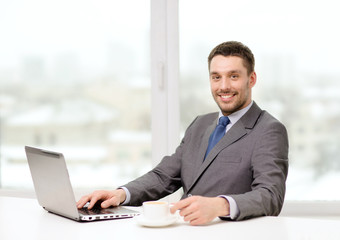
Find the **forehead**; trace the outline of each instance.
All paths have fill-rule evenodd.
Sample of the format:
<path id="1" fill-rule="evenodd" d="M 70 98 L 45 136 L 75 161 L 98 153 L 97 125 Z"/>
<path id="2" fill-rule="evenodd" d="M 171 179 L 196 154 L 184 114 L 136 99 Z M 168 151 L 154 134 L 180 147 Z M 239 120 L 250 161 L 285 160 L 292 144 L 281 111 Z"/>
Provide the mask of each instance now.
<path id="1" fill-rule="evenodd" d="M 220 55 L 218 55 L 213 58 L 212 59 L 210 65 L 210 73 L 220 73 L 225 72 L 236 71 L 240 72 L 244 71 L 246 72 L 247 70 L 243 63 L 243 59 L 237 56 L 227 56 L 227 57 Z"/>

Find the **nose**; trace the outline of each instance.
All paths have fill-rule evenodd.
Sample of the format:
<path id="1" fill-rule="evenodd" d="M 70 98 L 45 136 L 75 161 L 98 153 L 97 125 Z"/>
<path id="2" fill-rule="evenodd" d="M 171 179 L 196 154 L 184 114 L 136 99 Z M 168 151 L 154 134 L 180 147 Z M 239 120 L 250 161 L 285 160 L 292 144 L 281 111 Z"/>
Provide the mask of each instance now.
<path id="1" fill-rule="evenodd" d="M 221 81 L 220 82 L 220 89 L 223 90 L 230 90 L 230 79 L 226 77 L 222 77 Z"/>

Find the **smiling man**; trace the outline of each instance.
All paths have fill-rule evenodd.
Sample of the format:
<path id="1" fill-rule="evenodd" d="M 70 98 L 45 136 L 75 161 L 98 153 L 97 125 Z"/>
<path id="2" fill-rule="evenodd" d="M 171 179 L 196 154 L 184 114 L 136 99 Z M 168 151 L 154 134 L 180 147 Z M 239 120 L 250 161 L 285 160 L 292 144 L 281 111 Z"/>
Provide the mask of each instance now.
<path id="1" fill-rule="evenodd" d="M 254 71 L 248 72 L 248 69 L 244 66 L 242 58 L 235 56 L 227 56 L 219 55 L 212 58 L 210 64 L 210 81 L 212 94 L 221 111 L 223 115 L 227 116 L 247 106 L 251 103 L 251 88 L 255 85 L 256 81 L 256 75 Z"/>
<path id="2" fill-rule="evenodd" d="M 83 207 L 88 201 L 90 209 L 98 200 L 102 201 L 102 207 L 116 206 L 121 204 L 128 205 L 141 205 L 143 201 L 159 199 L 174 192 L 182 186 L 184 192 L 182 199 L 173 205 L 171 212 L 179 210 L 185 221 L 189 221 L 193 225 L 200 225 L 210 222 L 215 218 L 239 220 L 260 216 L 275 216 L 279 214 L 283 204 L 285 193 L 285 184 L 288 171 L 288 141 L 287 132 L 285 126 L 267 112 L 260 109 L 252 99 L 252 88 L 256 85 L 257 77 L 254 69 L 255 61 L 251 49 L 239 42 L 231 41 L 220 44 L 212 50 L 208 58 L 209 75 L 211 91 L 220 111 L 196 117 L 186 131 L 185 135 L 175 153 L 170 156 L 165 156 L 159 164 L 151 171 L 131 182 L 113 191 L 96 191 L 81 198 L 78 202 L 78 208 Z"/>

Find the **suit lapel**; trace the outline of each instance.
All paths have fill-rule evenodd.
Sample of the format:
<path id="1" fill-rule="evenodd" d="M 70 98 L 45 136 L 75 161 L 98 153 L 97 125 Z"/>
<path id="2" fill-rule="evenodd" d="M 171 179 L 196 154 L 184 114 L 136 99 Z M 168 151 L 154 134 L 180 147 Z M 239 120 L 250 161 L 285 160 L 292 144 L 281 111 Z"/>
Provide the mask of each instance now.
<path id="1" fill-rule="evenodd" d="M 215 129 L 218 118 L 218 113 L 216 113 L 216 117 L 214 119 L 212 124 L 208 126 L 208 127 L 205 132 L 200 145 L 199 150 L 198 158 L 196 160 L 195 169 L 195 173 L 197 173 L 198 173 L 202 165 L 204 158 L 208 145 L 210 136 L 214 130 Z M 194 175 L 196 176 L 198 174 Z"/>
<path id="2" fill-rule="evenodd" d="M 210 152 L 202 164 L 207 147 L 210 135 L 216 126 L 217 117 L 213 124 L 208 127 L 205 133 L 199 152 L 199 159 L 195 160 L 197 161 L 195 171 L 197 173 L 195 178 L 191 185 L 188 189 L 189 192 L 195 184 L 206 169 L 214 160 L 219 153 L 225 148 L 237 141 L 245 135 L 255 126 L 256 122 L 260 115 L 262 110 L 257 106 L 254 101 L 253 105 L 245 115 L 234 125 L 232 127 L 226 134 L 215 146 Z"/>
<path id="3" fill-rule="evenodd" d="M 247 133 L 244 128 L 245 127 L 239 126 L 243 124 L 236 123 L 228 132 L 215 146 L 210 152 L 204 161 L 203 160 L 205 152 L 207 148 L 207 143 L 203 151 L 203 157 L 199 159 L 201 161 L 200 162 L 196 164 L 196 173 L 195 178 L 192 184 L 189 188 L 189 190 L 190 190 L 200 177 L 203 173 L 214 160 L 218 153 L 230 145 L 235 142 Z M 200 155 L 201 157 L 201 152 Z"/>

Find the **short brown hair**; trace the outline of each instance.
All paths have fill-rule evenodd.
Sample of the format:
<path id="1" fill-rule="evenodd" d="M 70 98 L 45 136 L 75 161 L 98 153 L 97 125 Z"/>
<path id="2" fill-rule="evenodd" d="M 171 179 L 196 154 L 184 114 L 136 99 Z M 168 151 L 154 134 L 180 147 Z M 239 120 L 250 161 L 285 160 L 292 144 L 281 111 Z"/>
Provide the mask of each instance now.
<path id="1" fill-rule="evenodd" d="M 211 52 L 208 57 L 208 66 L 210 70 L 210 65 L 212 60 L 214 56 L 221 55 L 226 57 L 229 56 L 237 56 L 243 59 L 243 63 L 246 68 L 247 68 L 248 74 L 248 75 L 254 72 L 255 63 L 255 59 L 253 54 L 251 50 L 245 45 L 240 42 L 234 41 L 229 41 L 220 44 L 214 48 Z"/>

